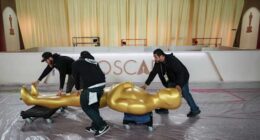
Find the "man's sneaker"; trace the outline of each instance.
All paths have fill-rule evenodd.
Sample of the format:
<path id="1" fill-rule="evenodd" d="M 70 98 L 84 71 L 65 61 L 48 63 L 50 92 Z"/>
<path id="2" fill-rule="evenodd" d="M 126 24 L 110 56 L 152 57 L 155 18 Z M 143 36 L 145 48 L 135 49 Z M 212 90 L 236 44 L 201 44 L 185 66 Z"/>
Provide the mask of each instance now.
<path id="1" fill-rule="evenodd" d="M 201 113 L 201 111 L 199 110 L 195 111 L 190 111 L 187 115 L 187 117 L 194 117 Z"/>
<path id="2" fill-rule="evenodd" d="M 96 131 L 95 135 L 93 136 L 98 137 L 106 133 L 110 128 L 107 124 L 102 130 L 100 130 Z"/>
<path id="3" fill-rule="evenodd" d="M 155 112 L 158 114 L 168 114 L 169 113 L 168 109 L 155 109 Z"/>
<path id="4" fill-rule="evenodd" d="M 86 127 L 85 129 L 87 132 L 96 133 L 96 129 L 92 127 Z"/>

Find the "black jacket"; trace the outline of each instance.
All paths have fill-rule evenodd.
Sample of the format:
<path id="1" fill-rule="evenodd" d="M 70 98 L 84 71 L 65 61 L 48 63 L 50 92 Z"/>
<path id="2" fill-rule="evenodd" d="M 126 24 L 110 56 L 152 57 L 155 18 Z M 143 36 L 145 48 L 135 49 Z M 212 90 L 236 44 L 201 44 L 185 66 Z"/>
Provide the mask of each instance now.
<path id="1" fill-rule="evenodd" d="M 73 63 L 72 66 L 72 73 L 73 77 L 75 80 L 75 86 L 78 91 L 80 88 L 80 83 L 84 84 L 82 85 L 83 89 L 86 89 L 91 86 L 97 84 L 106 82 L 105 81 L 105 74 L 104 74 L 96 61 L 92 59 L 79 59 Z M 81 82 L 79 81 L 82 80 Z"/>
<path id="2" fill-rule="evenodd" d="M 66 74 L 71 74 L 71 68 L 72 64 L 74 61 L 73 59 L 67 56 L 62 56 L 58 54 L 54 53 L 56 54 L 52 54 L 54 55 L 52 56 L 54 61 L 53 62 L 53 67 L 50 67 L 48 64 L 47 66 L 42 73 L 38 79 L 40 81 L 47 75 L 51 72 L 53 68 L 55 68 L 59 71 L 60 75 L 60 89 L 63 89 L 65 81 Z"/>
<path id="3" fill-rule="evenodd" d="M 179 59 L 177 58 L 172 54 L 166 54 L 165 57 L 165 62 L 163 62 L 155 63 L 155 64 L 147 79 L 145 83 L 148 85 L 153 81 L 153 80 L 157 73 L 158 74 L 160 79 L 165 87 L 168 87 L 168 83 L 170 82 L 175 84 L 181 86 L 181 89 L 189 80 L 189 73 L 187 69 Z M 167 82 L 164 76 L 165 75 L 167 75 Z"/>

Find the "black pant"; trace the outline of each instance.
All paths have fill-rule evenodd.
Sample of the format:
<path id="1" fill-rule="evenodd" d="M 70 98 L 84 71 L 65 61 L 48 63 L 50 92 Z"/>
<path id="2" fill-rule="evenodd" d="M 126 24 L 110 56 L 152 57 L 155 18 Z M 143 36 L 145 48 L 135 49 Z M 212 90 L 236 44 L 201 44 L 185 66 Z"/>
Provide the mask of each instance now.
<path id="1" fill-rule="evenodd" d="M 68 75 L 68 78 L 66 86 L 66 93 L 70 93 L 72 90 L 75 84 L 75 81 L 72 75 Z"/>
<path id="2" fill-rule="evenodd" d="M 99 87 L 90 89 L 84 89 L 80 96 L 80 103 L 83 110 L 89 117 L 92 121 L 92 125 L 90 125 L 96 129 L 96 130 L 100 130 L 104 128 L 107 124 L 106 123 L 100 115 L 99 109 L 99 105 L 100 99 L 103 94 L 103 90 L 105 86 L 103 86 Z M 89 104 L 89 95 L 93 93 L 96 93 L 98 101 L 97 102 L 90 105 Z"/>

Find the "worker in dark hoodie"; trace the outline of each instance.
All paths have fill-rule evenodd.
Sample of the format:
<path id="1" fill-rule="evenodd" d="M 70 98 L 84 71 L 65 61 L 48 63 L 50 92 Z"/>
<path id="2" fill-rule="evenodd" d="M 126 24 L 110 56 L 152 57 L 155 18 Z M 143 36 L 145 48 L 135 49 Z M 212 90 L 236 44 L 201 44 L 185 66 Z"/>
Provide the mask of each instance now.
<path id="1" fill-rule="evenodd" d="M 195 102 L 190 92 L 189 85 L 189 76 L 190 76 L 188 71 L 184 64 L 176 57 L 171 53 L 172 54 L 165 54 L 161 49 L 157 49 L 153 52 L 155 63 L 155 64 L 146 81 L 142 88 L 145 89 L 148 87 L 155 77 L 158 74 L 161 81 L 163 85 L 167 88 L 176 88 L 182 95 L 187 102 L 190 108 L 190 112 L 187 115 L 187 117 L 194 117 L 201 113 L 200 109 Z M 161 114 L 168 114 L 168 110 L 166 109 L 155 109 L 156 113 Z"/>
<path id="2" fill-rule="evenodd" d="M 45 77 L 55 68 L 59 71 L 60 77 L 60 82 L 59 89 L 57 94 L 58 96 L 62 95 L 65 81 L 66 75 L 68 75 L 68 77 L 66 89 L 65 93 L 69 93 L 71 92 L 75 82 L 74 81 L 71 74 L 71 68 L 72 64 L 74 61 L 75 60 L 67 56 L 63 56 L 56 53 L 52 54 L 51 52 L 45 52 L 42 54 L 42 58 L 41 62 L 45 62 L 47 63 L 47 67 L 44 70 L 40 76 L 37 81 L 33 82 L 33 84 L 38 85 L 41 80 Z"/>
<path id="3" fill-rule="evenodd" d="M 79 59 L 75 61 L 72 65 L 72 73 L 73 77 L 75 80 L 75 86 L 78 91 L 82 85 L 83 90 L 80 95 L 80 103 L 81 107 L 83 110 L 88 116 L 92 121 L 92 122 L 91 126 L 85 128 L 85 130 L 89 132 L 94 133 L 94 136 L 97 137 L 102 135 L 108 131 L 110 127 L 107 124 L 100 115 L 99 108 L 99 104 L 101 97 L 103 94 L 105 86 L 105 75 L 102 71 L 99 65 L 95 60 L 93 56 L 87 51 L 82 51 Z"/>

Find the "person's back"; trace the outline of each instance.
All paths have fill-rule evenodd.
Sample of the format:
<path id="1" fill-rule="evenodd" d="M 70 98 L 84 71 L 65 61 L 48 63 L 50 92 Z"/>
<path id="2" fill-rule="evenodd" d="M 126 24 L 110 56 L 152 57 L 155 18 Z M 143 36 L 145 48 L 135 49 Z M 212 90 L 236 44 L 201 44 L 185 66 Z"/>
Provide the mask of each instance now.
<path id="1" fill-rule="evenodd" d="M 182 86 L 189 81 L 189 73 L 187 69 L 183 63 L 176 57 L 171 53 L 172 54 L 166 54 L 165 57 L 165 62 L 161 62 L 161 63 L 165 63 L 167 77 L 169 78 L 168 81 L 169 82 L 175 83 L 176 85 L 180 85 Z"/>
<path id="2" fill-rule="evenodd" d="M 80 76 L 80 80 L 82 80 L 82 84 L 83 89 L 85 89 L 91 86 L 96 84 L 105 82 L 105 76 L 101 69 L 100 68 L 97 62 L 93 60 L 94 61 L 88 61 L 84 59 L 80 59 L 76 61 L 75 61 L 72 66 L 75 72 L 77 72 Z"/>
<path id="3" fill-rule="evenodd" d="M 74 61 L 75 60 L 67 56 L 63 56 L 55 53 L 54 55 L 53 53 L 53 57 L 54 61 L 53 63 L 55 68 L 56 68 L 61 72 L 67 74 L 71 74 L 71 68 L 72 64 Z"/>

